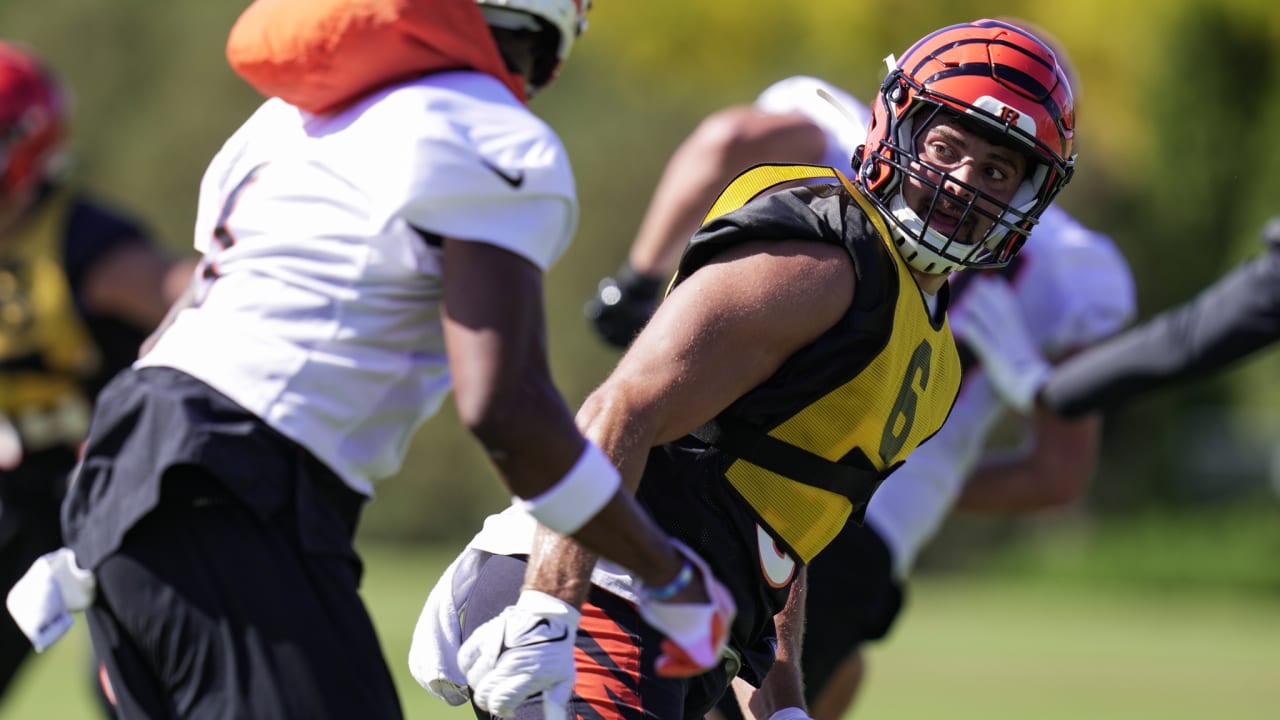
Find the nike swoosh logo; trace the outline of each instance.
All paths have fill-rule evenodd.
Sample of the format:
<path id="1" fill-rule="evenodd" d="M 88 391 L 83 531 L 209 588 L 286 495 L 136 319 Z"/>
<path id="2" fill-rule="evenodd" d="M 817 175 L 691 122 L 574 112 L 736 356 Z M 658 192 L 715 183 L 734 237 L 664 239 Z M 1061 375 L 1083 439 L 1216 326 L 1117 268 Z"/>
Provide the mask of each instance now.
<path id="1" fill-rule="evenodd" d="M 757 523 L 757 533 L 760 564 L 763 575 L 772 587 L 779 588 L 784 587 L 794 576 L 796 565 L 795 561 L 778 547 L 775 540 Z"/>
<path id="2" fill-rule="evenodd" d="M 548 644 L 565 641 L 568 637 L 567 628 L 562 628 L 561 633 L 555 637 L 540 638 L 524 642 L 520 642 L 515 645 L 507 645 L 505 635 L 500 645 L 499 655 L 510 649 L 536 646 L 543 644 Z M 521 633 L 522 638 L 542 627 L 551 628 L 549 620 L 542 618 L 527 630 Z"/>
<path id="3" fill-rule="evenodd" d="M 508 185 L 514 189 L 520 188 L 523 183 L 525 176 L 524 170 L 520 170 L 514 173 L 510 173 L 487 160 L 482 158 L 481 161 L 483 165 L 492 171 L 505 181 Z"/>

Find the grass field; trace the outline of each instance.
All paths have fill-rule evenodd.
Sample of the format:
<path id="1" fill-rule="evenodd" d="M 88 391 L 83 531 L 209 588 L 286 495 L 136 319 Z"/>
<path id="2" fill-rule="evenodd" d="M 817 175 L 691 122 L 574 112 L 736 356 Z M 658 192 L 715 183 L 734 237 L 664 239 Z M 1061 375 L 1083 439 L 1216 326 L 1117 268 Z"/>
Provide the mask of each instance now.
<path id="1" fill-rule="evenodd" d="M 1182 593 L 1163 590 L 1099 589 L 1058 581 L 927 577 L 915 582 L 905 620 L 888 642 L 873 650 L 870 680 L 856 715 L 879 720 L 1059 720 L 1202 720 L 1206 719 L 1271 720 L 1280 717 L 1280 599 L 1200 590 Z M 408 640 L 421 603 L 446 558 L 439 550 L 365 547 L 368 564 L 365 589 L 400 688 L 406 717 L 426 720 L 471 718 L 469 710 L 448 708 L 418 688 L 405 668 Z M 29 664 L 18 685 L 0 707 L 3 720 L 72 720 L 96 717 L 88 695 L 85 662 L 87 636 L 81 619 L 70 637 Z"/>

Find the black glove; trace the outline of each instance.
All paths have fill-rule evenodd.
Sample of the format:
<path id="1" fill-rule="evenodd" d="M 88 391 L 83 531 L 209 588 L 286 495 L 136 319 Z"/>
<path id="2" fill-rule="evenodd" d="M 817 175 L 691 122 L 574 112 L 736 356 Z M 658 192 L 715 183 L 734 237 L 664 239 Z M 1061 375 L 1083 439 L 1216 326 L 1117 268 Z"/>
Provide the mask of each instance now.
<path id="1" fill-rule="evenodd" d="M 596 294 L 585 306 L 584 313 L 604 340 L 617 348 L 626 348 L 647 322 L 657 306 L 659 293 L 664 283 L 664 279 L 638 273 L 625 262 L 613 276 L 603 278 L 599 283 Z"/>

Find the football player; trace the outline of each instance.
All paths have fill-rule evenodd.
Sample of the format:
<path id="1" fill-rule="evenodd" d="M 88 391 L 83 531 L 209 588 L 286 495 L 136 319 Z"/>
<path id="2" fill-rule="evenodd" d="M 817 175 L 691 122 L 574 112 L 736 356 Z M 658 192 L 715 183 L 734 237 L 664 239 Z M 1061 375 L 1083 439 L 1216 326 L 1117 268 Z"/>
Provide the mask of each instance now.
<path id="1" fill-rule="evenodd" d="M 577 420 L 608 453 L 658 523 L 687 545 L 731 590 L 739 614 L 730 629 L 730 652 L 718 670 L 682 680 L 663 677 L 663 670 L 681 661 L 638 607 L 676 591 L 694 571 L 656 588 L 564 539 L 538 529 L 518 507 L 490 521 L 434 588 L 420 619 L 410 660 L 418 681 L 453 703 L 466 697 L 457 669 L 448 667 L 452 644 L 462 640 L 462 656 L 502 646 L 502 619 L 526 575 L 554 578 L 584 595 L 575 653 L 567 638 L 541 644 L 542 658 L 524 664 L 525 672 L 576 660 L 573 714 L 588 717 L 699 717 L 714 705 L 735 673 L 764 689 L 751 698 L 757 717 L 806 718 L 798 668 L 806 564 L 863 513 L 877 486 L 942 425 L 956 397 L 961 371 L 947 319 L 949 274 L 961 268 L 1000 268 L 1013 261 L 1026 236 L 1072 173 L 1073 108 L 1068 81 L 1048 48 L 1031 34 L 1004 22 L 982 20 L 939 29 L 913 45 L 890 69 L 872 109 L 869 135 L 852 162 L 833 167 L 762 164 L 733 180 L 715 202 L 681 258 L 670 292 L 601 387 L 586 400 Z M 544 707 L 532 703 L 512 708 L 517 718 L 543 717 Z"/>
<path id="2" fill-rule="evenodd" d="M 157 246 L 146 227 L 136 218 L 81 187 L 69 173 L 71 100 L 68 88 L 32 49 L 14 41 L 0 41 L 0 586 L 7 591 L 37 558 L 61 546 L 59 510 L 79 445 L 87 430 L 92 399 L 107 380 L 135 360 L 140 345 L 190 280 L 194 262 L 175 260 Z M 5 691 L 32 647 L 8 612 L 0 620 L 0 694 Z"/>
<path id="3" fill-rule="evenodd" d="M 993 384 L 1008 403 L 1020 408 L 1045 410 L 1071 418 L 1126 401 L 1139 395 L 1210 375 L 1275 342 L 1280 336 L 1280 218 L 1272 218 L 1262 230 L 1265 252 L 1244 262 L 1183 304 L 1166 310 L 1144 322 L 1063 362 L 1052 366 L 1041 350 L 1026 339 L 1031 334 L 1023 319 L 1002 314 L 1004 308 L 994 306 L 989 321 L 968 331 L 965 338 L 992 371 Z"/>
<path id="4" fill-rule="evenodd" d="M 814 718 L 839 718 L 851 706 L 862 678 L 865 660 L 860 647 L 887 634 L 901 609 L 908 576 L 916 558 L 954 507 L 975 512 L 1029 511 L 1068 504 L 1080 496 L 1094 470 L 1100 419 L 1090 414 L 1069 422 L 1043 411 L 1027 416 L 1029 443 L 1015 455 L 981 456 L 987 433 L 1009 409 L 975 362 L 969 364 L 949 423 L 879 490 L 869 505 L 865 525 L 850 524 L 810 566 L 803 662 L 807 698 Z M 672 155 L 623 266 L 603 282 L 585 311 L 602 338 L 623 348 L 637 334 L 657 304 L 657 291 L 698 222 L 693 213 L 698 198 L 713 195 L 740 167 L 789 159 L 847 169 L 865 138 L 871 110 L 844 91 L 818 78 L 797 76 L 770 85 L 752 104 L 727 108 L 710 115 Z M 996 299 L 1004 311 L 1025 317 L 1035 345 L 1050 358 L 1063 358 L 1120 329 L 1134 313 L 1133 283 L 1127 264 L 1109 239 L 1080 225 L 1056 204 L 1044 212 L 1027 245 L 1008 267 L 970 283 L 975 274 L 961 274 L 953 284 L 952 328 L 962 328 L 971 316 L 982 322 Z M 1020 20 L 1008 19 L 1047 40 L 1068 77 L 1074 77 L 1065 54 L 1048 35 Z M 738 717 L 737 702 L 730 697 L 720 706 L 723 715 Z M 962 359 L 973 360 L 962 343 Z"/>
<path id="5" fill-rule="evenodd" d="M 233 28 L 226 49 L 233 68 L 268 98 L 212 158 L 201 183 L 194 235 L 202 260 L 197 284 L 143 357 L 104 389 L 64 515 L 64 531 L 79 568 L 97 583 L 86 616 L 124 717 L 396 718 L 402 714 L 392 680 L 358 589 L 361 566 L 351 542 L 362 508 L 379 481 L 398 471 L 413 433 L 452 391 L 458 412 L 523 508 L 556 532 L 571 534 L 658 585 L 680 576 L 684 555 L 620 486 L 618 471 L 594 442 L 586 441 L 549 377 L 542 305 L 543 273 L 568 246 L 578 215 L 573 176 L 560 139 L 525 104 L 552 81 L 585 24 L 587 0 L 427 0 L 351 3 L 338 0 L 261 1 L 247 7 Z M 574 613 L 535 581 L 508 617 L 512 644 L 536 643 L 544 628 L 571 633 Z M 669 600 L 708 608 L 706 626 L 685 631 L 697 643 L 732 616 L 732 607 L 707 603 L 715 579 L 700 575 Z M 482 688 L 491 668 L 477 663 L 471 677 Z"/>

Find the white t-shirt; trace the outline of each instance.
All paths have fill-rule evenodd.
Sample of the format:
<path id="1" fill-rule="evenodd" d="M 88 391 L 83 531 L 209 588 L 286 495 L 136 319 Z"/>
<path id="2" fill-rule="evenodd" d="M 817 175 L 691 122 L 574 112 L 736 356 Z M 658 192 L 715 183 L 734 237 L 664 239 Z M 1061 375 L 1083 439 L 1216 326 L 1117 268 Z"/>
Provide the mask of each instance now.
<path id="1" fill-rule="evenodd" d="M 423 234 L 491 244 L 517 254 L 545 270 L 563 253 L 576 229 L 578 211 L 572 172 L 559 137 L 494 78 L 476 72 L 438 73 L 379 91 L 338 114 L 314 116 L 277 99 L 267 101 L 234 133 L 210 163 L 201 185 L 194 240 L 210 276 L 195 307 L 184 310 L 138 366 L 170 366 L 201 379 L 309 450 L 359 492 L 371 494 L 375 482 L 399 470 L 413 431 L 440 406 L 451 385 L 441 322 L 441 248 Z"/>
<path id="2" fill-rule="evenodd" d="M 870 109 L 848 93 L 819 79 L 806 76 L 793 76 L 774 83 L 764 90 L 753 103 L 755 107 L 770 113 L 783 114 L 794 111 L 804 115 L 824 131 L 827 139 L 826 149 L 820 164 L 836 168 L 847 174 L 851 171 L 853 151 L 864 142 L 871 116 Z M 835 100 L 837 105 L 824 97 L 823 93 Z"/>

